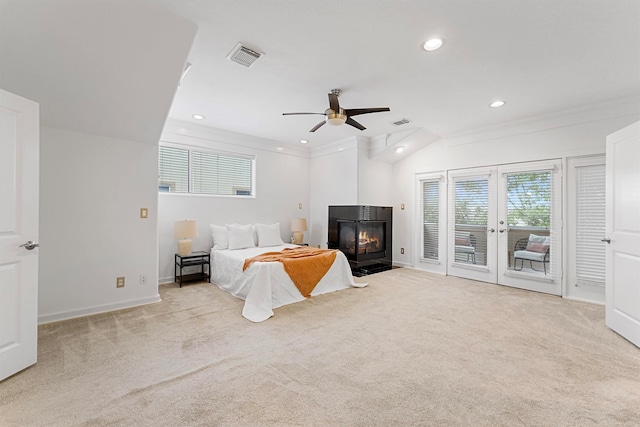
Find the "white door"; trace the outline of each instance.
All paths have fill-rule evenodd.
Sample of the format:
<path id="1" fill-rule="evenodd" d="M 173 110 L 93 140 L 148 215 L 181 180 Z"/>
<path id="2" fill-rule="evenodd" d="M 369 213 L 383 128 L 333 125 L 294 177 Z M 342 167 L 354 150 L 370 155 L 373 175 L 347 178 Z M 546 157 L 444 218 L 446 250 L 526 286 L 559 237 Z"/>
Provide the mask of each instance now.
<path id="1" fill-rule="evenodd" d="M 608 247 L 606 253 L 606 325 L 640 348 L 640 195 L 640 121 L 608 136 L 606 143 L 606 215 Z"/>
<path id="2" fill-rule="evenodd" d="M 26 242 L 38 242 L 39 134 L 39 107 L 36 103 L 0 89 L 0 293 L 0 381 L 37 362 L 38 249 Z"/>
<path id="3" fill-rule="evenodd" d="M 496 204 L 496 188 L 497 176 L 495 167 L 488 167 L 451 171 L 448 175 L 449 199 L 448 243 L 448 274 L 469 279 L 493 283 L 497 283 L 497 240 L 496 225 L 497 221 Z"/>
<path id="4" fill-rule="evenodd" d="M 567 241 L 571 246 L 566 249 L 566 279 L 563 293 L 564 297 L 605 305 L 606 264 L 606 244 L 602 241 L 606 236 L 606 180 L 605 155 L 569 158 L 566 171 L 567 181 L 567 221 L 565 222 L 567 234 Z"/>
<path id="5" fill-rule="evenodd" d="M 498 233 L 498 284 L 557 295 L 561 295 L 562 224 L 561 215 L 561 160 L 542 161 L 498 166 L 498 222 L 496 226 Z"/>
<path id="6" fill-rule="evenodd" d="M 561 294 L 562 225 L 561 216 L 561 161 L 549 160 L 452 171 L 448 173 L 449 199 L 448 242 L 448 274 L 471 279 L 557 295 Z"/>

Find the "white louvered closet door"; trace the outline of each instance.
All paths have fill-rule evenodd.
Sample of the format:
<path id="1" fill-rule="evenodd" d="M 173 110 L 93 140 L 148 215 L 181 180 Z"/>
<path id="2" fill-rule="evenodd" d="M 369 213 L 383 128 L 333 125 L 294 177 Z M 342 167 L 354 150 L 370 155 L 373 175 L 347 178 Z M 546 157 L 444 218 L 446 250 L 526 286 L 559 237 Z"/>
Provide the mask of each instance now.
<path id="1" fill-rule="evenodd" d="M 573 247 L 569 248 L 567 257 L 568 265 L 568 274 L 565 292 L 565 296 L 572 298 L 591 302 L 605 304 L 606 256 L 606 247 L 602 241 L 606 236 L 606 200 L 605 159 L 603 155 L 586 158 L 570 159 L 568 163 L 568 180 L 567 185 L 569 202 L 568 207 L 568 242 L 572 242 Z"/>

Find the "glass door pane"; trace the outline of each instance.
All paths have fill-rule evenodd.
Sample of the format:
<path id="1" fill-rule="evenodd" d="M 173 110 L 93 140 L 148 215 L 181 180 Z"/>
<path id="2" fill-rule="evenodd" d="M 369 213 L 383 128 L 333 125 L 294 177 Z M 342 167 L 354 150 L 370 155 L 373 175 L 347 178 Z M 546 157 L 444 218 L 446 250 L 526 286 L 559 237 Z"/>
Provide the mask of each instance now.
<path id="1" fill-rule="evenodd" d="M 508 247 L 513 248 L 509 262 L 509 269 L 540 275 L 550 273 L 551 266 L 549 264 L 551 209 L 551 171 L 531 171 L 506 174 L 507 186 L 507 226 Z"/>
<path id="2" fill-rule="evenodd" d="M 460 179 L 455 181 L 454 196 L 455 221 L 454 228 L 454 246 L 455 262 L 486 266 L 487 243 L 485 230 L 488 224 L 488 179 L 480 177 Z"/>

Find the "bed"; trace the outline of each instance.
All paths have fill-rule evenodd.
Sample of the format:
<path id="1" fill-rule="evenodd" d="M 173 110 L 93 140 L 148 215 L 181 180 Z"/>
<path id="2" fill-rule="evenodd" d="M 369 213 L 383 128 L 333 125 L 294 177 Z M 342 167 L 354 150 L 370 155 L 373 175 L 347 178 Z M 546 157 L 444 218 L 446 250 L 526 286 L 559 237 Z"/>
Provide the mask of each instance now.
<path id="1" fill-rule="evenodd" d="M 306 299 L 298 289 L 287 273 L 281 262 L 265 262 L 257 261 L 252 263 L 243 271 L 246 260 L 268 252 L 278 252 L 290 248 L 299 248 L 288 243 L 275 246 L 263 247 L 251 247 L 240 249 L 211 249 L 211 281 L 220 288 L 245 301 L 242 312 L 242 316 L 253 322 L 262 322 L 274 315 L 273 309 L 289 304 L 295 303 Z M 327 271 L 310 293 L 311 297 L 352 287 L 366 287 L 367 283 L 356 283 L 353 278 L 349 264 L 344 254 L 340 251 L 336 251 L 335 259 Z"/>

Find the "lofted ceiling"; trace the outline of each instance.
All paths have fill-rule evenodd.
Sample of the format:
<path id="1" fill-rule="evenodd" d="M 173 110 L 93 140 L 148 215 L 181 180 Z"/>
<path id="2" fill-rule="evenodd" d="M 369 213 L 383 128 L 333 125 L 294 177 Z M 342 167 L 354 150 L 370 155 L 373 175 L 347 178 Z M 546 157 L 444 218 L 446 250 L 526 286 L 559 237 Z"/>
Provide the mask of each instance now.
<path id="1" fill-rule="evenodd" d="M 433 140 L 439 137 L 452 138 L 472 131 L 624 98 L 640 101 L 640 0 L 629 0 L 214 0 L 0 0 L 0 87 L 39 101 L 44 125 L 155 142 L 168 112 L 170 118 L 274 140 L 279 144 L 299 144 L 299 139 L 309 139 L 309 149 L 359 135 L 374 141 L 415 130 Z M 314 133 L 308 132 L 323 116 L 282 116 L 283 112 L 323 112 L 328 106 L 328 91 L 341 88 L 340 104 L 344 108 L 389 107 L 392 111 L 356 116 L 367 129 L 362 132 L 350 126 L 324 126 Z M 244 67 L 225 58 L 239 42 L 264 54 L 250 67 Z M 445 44 L 437 51 L 427 52 L 420 47 L 429 37 L 441 37 Z M 193 66 L 176 90 L 177 81 L 186 60 Z M 488 108 L 496 98 L 507 101 L 503 108 Z M 191 115 L 203 114 L 206 118 L 198 122 Z M 401 126 L 392 124 L 403 119 L 410 122 Z"/>
<path id="2" fill-rule="evenodd" d="M 325 0 L 233 0 L 195 1 L 152 0 L 200 27 L 189 57 L 192 66 L 176 93 L 169 117 L 294 144 L 306 138 L 311 148 L 356 135 L 371 137 L 419 128 L 441 137 L 451 137 L 482 128 L 627 97 L 640 97 L 640 2 L 636 0 L 453 0 Z M 363 132 L 348 126 L 324 126 L 314 133 L 308 133 L 322 116 L 282 116 L 282 112 L 323 112 L 328 106 L 327 93 L 335 87 L 344 90 L 339 100 L 343 108 L 389 107 L 392 111 L 356 117 L 367 129 Z M 227 56 L 238 42 L 264 53 L 249 69 L 228 60 Z M 427 52 L 420 46 L 434 35 L 443 39 L 445 44 L 437 51 Z M 505 107 L 489 109 L 488 105 L 497 98 L 507 101 Z M 411 122 L 400 127 L 392 123 L 404 118 Z M 192 119 L 194 112 L 207 117 L 202 121 Z"/>

